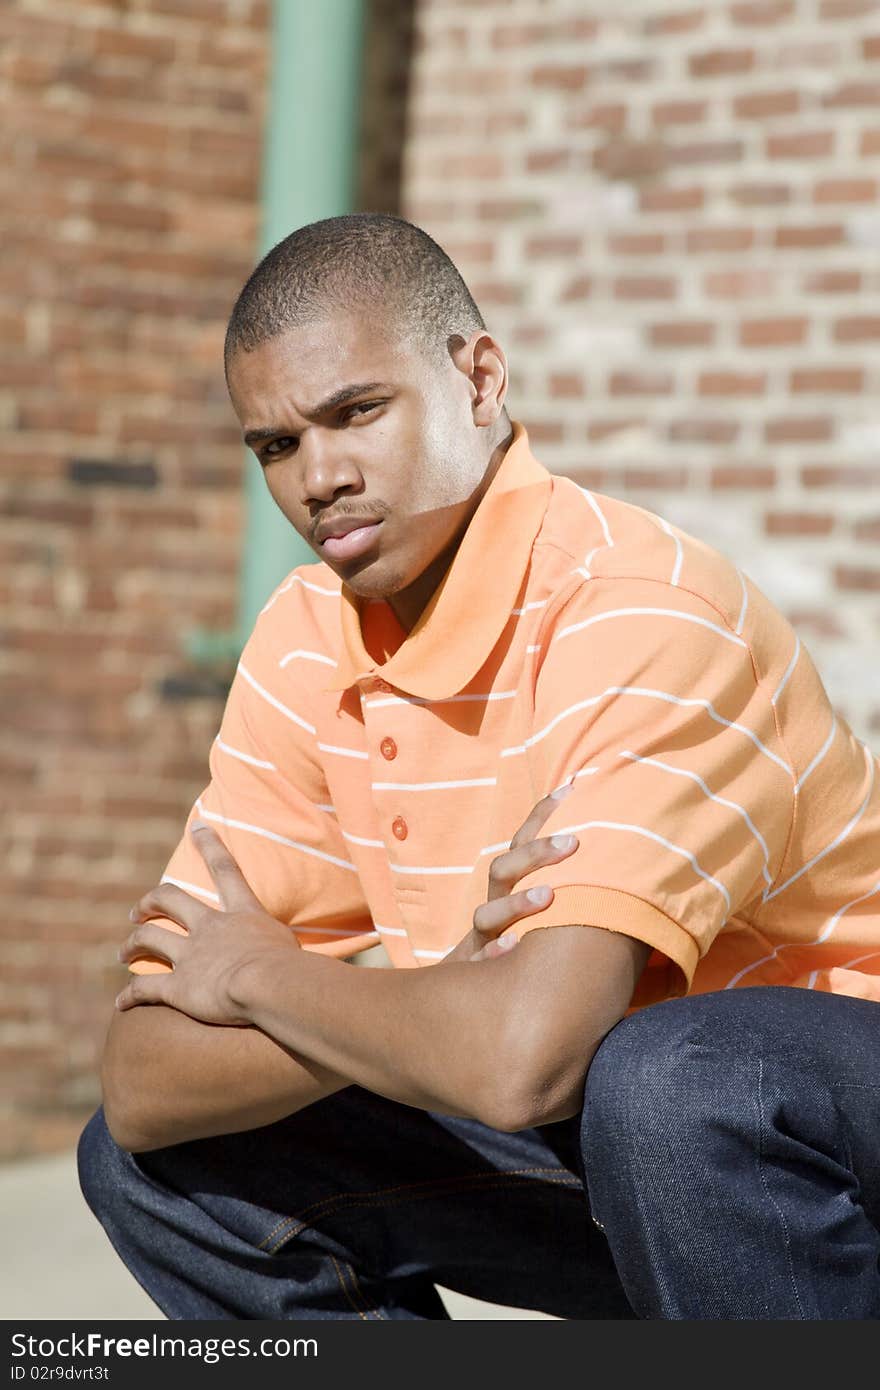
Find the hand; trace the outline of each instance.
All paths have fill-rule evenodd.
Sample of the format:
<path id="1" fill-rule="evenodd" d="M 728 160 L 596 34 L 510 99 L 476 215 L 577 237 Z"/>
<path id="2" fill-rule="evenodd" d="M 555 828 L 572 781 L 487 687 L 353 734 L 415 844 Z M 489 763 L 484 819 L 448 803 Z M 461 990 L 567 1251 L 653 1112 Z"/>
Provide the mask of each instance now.
<path id="1" fill-rule="evenodd" d="M 554 837 L 536 838 L 537 832 L 560 803 L 573 789 L 572 781 L 537 803 L 512 839 L 510 849 L 495 857 L 490 863 L 488 899 L 474 911 L 472 930 L 443 960 L 457 962 L 489 959 L 506 953 L 518 943 L 515 933 L 500 934 L 517 921 L 544 910 L 554 898 L 553 889 L 545 884 L 525 891 L 513 892 L 514 885 L 525 875 L 543 865 L 560 862 L 574 852 L 580 842 L 575 835 L 566 837 L 571 843 L 561 846 L 553 844 Z"/>
<path id="2" fill-rule="evenodd" d="M 191 830 L 221 898 L 221 911 L 209 906 L 172 884 L 161 884 L 141 898 L 129 916 L 138 923 L 118 954 L 124 964 L 147 952 L 168 961 L 174 969 L 167 973 L 134 976 L 115 1002 L 120 1011 L 137 1005 L 157 1003 L 168 1005 L 204 1023 L 245 1026 L 251 1021 L 235 999 L 232 986 L 240 969 L 268 952 L 287 953 L 301 949 L 291 929 L 269 915 L 252 892 L 238 866 L 215 832 L 195 822 Z M 185 936 L 146 919 L 164 916 L 184 928 Z"/>

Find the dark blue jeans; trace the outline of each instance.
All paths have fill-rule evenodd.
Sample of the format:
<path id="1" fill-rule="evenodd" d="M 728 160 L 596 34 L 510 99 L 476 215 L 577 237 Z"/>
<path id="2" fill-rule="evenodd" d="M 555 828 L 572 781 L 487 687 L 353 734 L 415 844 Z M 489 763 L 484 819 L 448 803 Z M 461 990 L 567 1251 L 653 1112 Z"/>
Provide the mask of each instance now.
<path id="1" fill-rule="evenodd" d="M 605 1038 L 589 1070 L 582 1113 L 571 1120 L 511 1134 L 395 1103 L 352 1086 L 272 1126 L 132 1156 L 115 1146 L 98 1111 L 81 1138 L 79 1156 L 82 1190 L 121 1257 L 166 1315 L 175 1319 L 439 1319 L 447 1316 L 434 1283 L 489 1301 L 541 1310 L 568 1319 L 877 1319 L 880 1315 L 880 1008 L 877 1004 L 797 989 L 764 987 L 697 996 L 648 1008 L 619 1023 Z"/>

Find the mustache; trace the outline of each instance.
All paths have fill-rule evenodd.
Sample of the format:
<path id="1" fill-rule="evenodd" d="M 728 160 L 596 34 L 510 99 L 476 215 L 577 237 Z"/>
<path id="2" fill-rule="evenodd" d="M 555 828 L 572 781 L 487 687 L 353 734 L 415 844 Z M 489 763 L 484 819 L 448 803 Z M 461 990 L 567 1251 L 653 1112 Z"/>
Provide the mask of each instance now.
<path id="1" fill-rule="evenodd" d="M 339 521 L 346 521 L 359 522 L 364 524 L 383 520 L 391 513 L 392 507 L 386 502 L 379 499 L 370 504 L 370 509 L 340 506 L 331 511 L 324 511 L 315 516 L 311 524 L 311 531 L 313 538 L 321 524 L 334 524 Z"/>

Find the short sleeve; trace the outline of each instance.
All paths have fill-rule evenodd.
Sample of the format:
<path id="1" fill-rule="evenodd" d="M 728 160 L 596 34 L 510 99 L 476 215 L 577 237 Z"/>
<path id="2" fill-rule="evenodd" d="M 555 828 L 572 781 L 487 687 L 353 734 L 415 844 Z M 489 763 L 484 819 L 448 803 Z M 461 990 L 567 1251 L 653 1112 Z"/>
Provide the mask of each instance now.
<path id="1" fill-rule="evenodd" d="M 560 865 L 534 872 L 518 886 L 551 883 L 555 896 L 547 910 L 518 924 L 518 933 L 551 925 L 588 924 L 632 935 L 654 948 L 633 1005 L 687 993 L 696 966 L 728 919 L 770 887 L 784 856 L 793 810 L 793 778 L 776 727 L 773 707 L 757 676 L 747 643 L 706 600 L 669 584 L 650 580 L 594 578 L 585 583 L 545 625 L 535 681 L 533 727 L 526 745 L 537 800 L 573 777 L 574 788 L 540 833 L 575 832 L 580 848 Z"/>
<path id="2" fill-rule="evenodd" d="M 342 837 L 316 751 L 315 729 L 309 718 L 308 688 L 280 670 L 259 624 L 246 645 L 229 692 L 221 724 L 209 756 L 210 781 L 192 807 L 181 838 L 162 877 L 212 906 L 220 906 L 217 891 L 188 826 L 200 818 L 217 831 L 261 903 L 271 915 L 295 928 L 302 947 L 337 956 L 351 955 L 378 941 L 357 872 Z M 163 963 L 145 960 L 134 964 L 138 973 L 167 968 Z"/>

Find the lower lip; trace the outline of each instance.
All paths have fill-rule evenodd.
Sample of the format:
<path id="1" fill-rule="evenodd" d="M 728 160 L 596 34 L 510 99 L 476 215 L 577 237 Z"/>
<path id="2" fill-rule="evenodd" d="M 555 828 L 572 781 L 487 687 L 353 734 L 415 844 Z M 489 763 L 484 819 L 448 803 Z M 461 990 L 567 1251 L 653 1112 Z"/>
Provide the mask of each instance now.
<path id="1" fill-rule="evenodd" d="M 367 551 L 372 544 L 382 524 L 381 520 L 380 522 L 358 528 L 341 537 L 329 537 L 321 543 L 322 551 L 331 558 L 337 560 L 356 558 Z"/>

